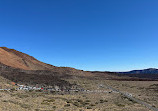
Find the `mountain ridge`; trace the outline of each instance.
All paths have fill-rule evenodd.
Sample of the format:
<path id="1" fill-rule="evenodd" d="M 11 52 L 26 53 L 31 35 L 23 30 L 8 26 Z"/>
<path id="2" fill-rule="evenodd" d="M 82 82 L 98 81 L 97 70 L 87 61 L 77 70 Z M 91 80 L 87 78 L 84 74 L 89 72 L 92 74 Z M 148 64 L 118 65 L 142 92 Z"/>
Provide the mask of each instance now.
<path id="1" fill-rule="evenodd" d="M 139 70 L 134 70 L 123 72 L 117 72 L 115 73 L 126 74 L 158 74 L 158 69 L 154 68 L 149 68 L 145 69 Z"/>

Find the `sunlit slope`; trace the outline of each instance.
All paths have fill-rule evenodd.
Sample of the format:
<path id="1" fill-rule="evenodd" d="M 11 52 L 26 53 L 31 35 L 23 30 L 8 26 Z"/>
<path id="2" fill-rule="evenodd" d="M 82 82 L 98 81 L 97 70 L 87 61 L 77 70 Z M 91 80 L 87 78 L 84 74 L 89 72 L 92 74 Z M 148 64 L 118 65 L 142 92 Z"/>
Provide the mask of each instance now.
<path id="1" fill-rule="evenodd" d="M 0 62 L 6 65 L 17 68 L 28 70 L 46 70 L 51 69 L 55 66 L 49 65 L 39 61 L 33 57 L 18 51 L 14 50 L 15 49 L 11 49 L 4 47 L 0 47 Z"/>

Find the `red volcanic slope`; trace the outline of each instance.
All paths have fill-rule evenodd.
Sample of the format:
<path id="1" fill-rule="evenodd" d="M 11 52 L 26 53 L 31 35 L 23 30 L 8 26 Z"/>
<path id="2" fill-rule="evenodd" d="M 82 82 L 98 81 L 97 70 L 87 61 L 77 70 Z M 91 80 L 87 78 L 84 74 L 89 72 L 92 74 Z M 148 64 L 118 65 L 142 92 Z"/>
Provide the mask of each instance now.
<path id="1" fill-rule="evenodd" d="M 10 49 L 6 47 L 0 47 L 0 63 L 2 63 L 2 64 L 16 68 L 27 70 L 50 70 L 54 72 L 56 72 L 62 74 L 68 74 L 82 76 L 80 75 L 85 76 L 90 76 L 91 74 L 90 72 L 86 72 L 72 68 L 68 67 L 58 67 L 48 64 L 42 62 L 38 60 L 33 57 L 26 54 L 13 49 Z"/>
<path id="2" fill-rule="evenodd" d="M 15 67 L 13 68 L 18 68 L 26 70 L 49 70 L 53 68 L 54 68 L 54 66 L 47 64 L 44 63 L 39 61 L 33 57 L 18 51 L 14 50 L 15 49 L 11 49 L 4 47 L 0 47 L 0 62 L 8 66 Z"/>

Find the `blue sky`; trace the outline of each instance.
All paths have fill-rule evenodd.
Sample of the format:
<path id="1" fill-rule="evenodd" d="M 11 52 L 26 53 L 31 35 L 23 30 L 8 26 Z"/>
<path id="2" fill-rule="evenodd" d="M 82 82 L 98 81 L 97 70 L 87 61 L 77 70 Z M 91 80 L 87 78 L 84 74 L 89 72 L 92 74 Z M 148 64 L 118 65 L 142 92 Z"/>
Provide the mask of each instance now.
<path id="1" fill-rule="evenodd" d="M 153 68 L 158 68 L 158 0 L 0 0 L 0 46 L 4 46 L 18 50 L 33 56 L 38 59 L 44 62 L 57 66 L 64 66 L 73 67 L 78 69 L 89 70 L 112 71 L 125 71 L 134 69 Z"/>

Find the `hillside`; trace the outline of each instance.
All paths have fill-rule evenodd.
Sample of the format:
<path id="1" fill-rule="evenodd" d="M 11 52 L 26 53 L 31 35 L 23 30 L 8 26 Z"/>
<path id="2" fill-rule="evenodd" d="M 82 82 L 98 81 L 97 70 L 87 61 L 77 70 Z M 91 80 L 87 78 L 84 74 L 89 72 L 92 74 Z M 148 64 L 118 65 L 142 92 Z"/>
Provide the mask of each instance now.
<path id="1" fill-rule="evenodd" d="M 63 80 L 66 78 L 83 77 L 88 77 L 93 75 L 89 72 L 86 72 L 72 68 L 68 67 L 58 67 L 44 63 L 38 60 L 33 57 L 21 52 L 11 49 L 4 47 L 0 47 L 0 76 L 1 76 L 14 82 L 24 84 L 28 84 L 32 85 L 39 84 L 43 86 L 51 85 L 52 86 L 56 85 L 61 86 L 70 86 L 70 85 L 67 81 Z"/>
<path id="2" fill-rule="evenodd" d="M 48 70 L 53 68 L 55 66 L 49 65 L 39 61 L 33 57 L 18 51 L 14 50 L 15 49 L 10 49 L 6 47 L 0 47 L 0 63 L 2 63 L 9 66 L 22 69 L 27 70 Z"/>
<path id="3" fill-rule="evenodd" d="M 90 73 L 81 71 L 82 70 L 78 70 L 74 68 L 66 67 L 58 67 L 48 64 L 42 62 L 38 60 L 31 56 L 21 52 L 14 49 L 10 49 L 6 47 L 0 47 L 0 63 L 4 64 L 5 65 L 10 66 L 14 68 L 17 68 L 25 70 L 50 70 L 59 74 L 63 74 L 76 75 L 76 73 L 79 77 L 80 75 L 83 76 L 90 76 Z"/>

